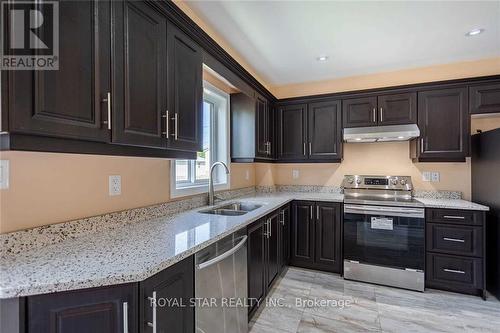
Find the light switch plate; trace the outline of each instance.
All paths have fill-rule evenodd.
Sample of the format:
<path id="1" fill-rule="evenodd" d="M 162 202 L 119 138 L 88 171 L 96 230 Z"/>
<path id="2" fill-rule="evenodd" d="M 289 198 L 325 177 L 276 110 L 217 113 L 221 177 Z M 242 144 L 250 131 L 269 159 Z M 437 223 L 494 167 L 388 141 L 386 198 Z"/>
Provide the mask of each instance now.
<path id="1" fill-rule="evenodd" d="M 109 178 L 109 195 L 112 196 L 116 196 L 121 195 L 121 176 L 119 175 L 110 175 Z"/>
<path id="2" fill-rule="evenodd" d="M 431 175 L 431 181 L 434 182 L 439 182 L 440 180 L 440 173 L 438 172 L 432 172 Z"/>
<path id="3" fill-rule="evenodd" d="M 431 180 L 431 172 L 430 172 L 427 171 L 422 173 L 422 181 L 426 182 L 430 182 Z"/>
<path id="4" fill-rule="evenodd" d="M 10 170 L 10 165 L 9 160 L 0 160 L 0 189 L 8 189 L 9 187 Z"/>
<path id="5" fill-rule="evenodd" d="M 294 169 L 293 171 L 292 169 L 292 178 L 294 179 L 298 179 L 300 175 L 299 170 Z"/>

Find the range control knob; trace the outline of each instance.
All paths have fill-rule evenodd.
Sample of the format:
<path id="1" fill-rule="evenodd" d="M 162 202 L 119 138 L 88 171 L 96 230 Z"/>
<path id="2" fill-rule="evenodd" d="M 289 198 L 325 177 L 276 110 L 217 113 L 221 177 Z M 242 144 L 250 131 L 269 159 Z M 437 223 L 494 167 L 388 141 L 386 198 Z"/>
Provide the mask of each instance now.
<path id="1" fill-rule="evenodd" d="M 356 178 L 356 184 L 360 185 L 362 181 L 360 181 L 362 180 L 358 178 L 357 180 Z"/>
<path id="2" fill-rule="evenodd" d="M 353 178 L 348 178 L 347 181 L 349 184 L 353 184 L 354 180 Z"/>
<path id="3" fill-rule="evenodd" d="M 400 184 L 404 186 L 405 184 L 406 186 L 407 182 L 405 179 L 401 179 L 400 182 Z"/>
<path id="4" fill-rule="evenodd" d="M 395 185 L 394 186 L 398 184 L 398 183 L 397 179 L 391 179 L 391 185 Z"/>

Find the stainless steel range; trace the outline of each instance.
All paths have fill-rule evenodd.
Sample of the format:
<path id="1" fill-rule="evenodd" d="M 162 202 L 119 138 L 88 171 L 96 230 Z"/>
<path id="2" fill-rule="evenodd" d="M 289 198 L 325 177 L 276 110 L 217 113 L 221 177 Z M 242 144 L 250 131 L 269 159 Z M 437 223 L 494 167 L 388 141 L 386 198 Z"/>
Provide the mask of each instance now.
<path id="1" fill-rule="evenodd" d="M 424 291 L 424 265 L 425 255 L 424 230 L 425 222 L 423 205 L 412 197 L 413 188 L 410 176 L 372 176 L 348 175 L 343 179 L 344 198 L 344 278 L 421 291 Z"/>

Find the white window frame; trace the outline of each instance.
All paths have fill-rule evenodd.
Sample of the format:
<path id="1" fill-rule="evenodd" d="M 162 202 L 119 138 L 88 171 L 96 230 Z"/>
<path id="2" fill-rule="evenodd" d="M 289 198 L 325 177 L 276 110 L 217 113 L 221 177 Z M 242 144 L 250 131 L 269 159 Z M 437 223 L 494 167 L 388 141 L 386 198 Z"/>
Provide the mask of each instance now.
<path id="1" fill-rule="evenodd" d="M 217 157 L 217 160 L 225 162 L 230 169 L 230 95 L 206 81 L 203 81 L 203 100 L 208 100 L 216 105 L 225 108 L 224 116 L 220 117 L 216 123 L 212 113 L 211 123 L 212 135 L 210 145 L 211 157 L 210 165 L 214 162 L 213 159 Z M 204 193 L 208 192 L 208 181 L 203 181 L 195 183 L 188 182 L 193 185 L 177 187 L 176 176 L 175 159 L 170 162 L 170 197 L 174 198 Z M 216 191 L 221 190 L 226 190 L 230 188 L 230 175 L 226 175 L 226 182 L 214 182 L 214 188 Z M 215 180 L 225 176 L 225 172 L 222 167 L 217 167 L 215 171 Z M 216 133 L 219 137 L 217 142 L 225 142 L 225 147 L 215 147 L 213 134 Z M 220 126 L 223 126 L 226 130 L 222 132 L 218 131 Z M 190 163 L 190 168 L 194 168 L 194 163 Z M 214 146 L 216 150 L 222 151 L 215 153 Z M 191 174 L 195 171 L 191 169 Z"/>

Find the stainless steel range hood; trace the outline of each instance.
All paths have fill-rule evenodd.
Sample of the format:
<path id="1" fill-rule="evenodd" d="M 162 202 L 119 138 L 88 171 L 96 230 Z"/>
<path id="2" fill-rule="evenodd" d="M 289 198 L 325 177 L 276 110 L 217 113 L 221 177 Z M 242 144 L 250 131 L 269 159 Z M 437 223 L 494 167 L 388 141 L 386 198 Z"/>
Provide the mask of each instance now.
<path id="1" fill-rule="evenodd" d="M 343 140 L 346 142 L 377 142 L 400 141 L 406 141 L 420 136 L 420 130 L 416 124 L 407 124 L 405 125 L 375 126 L 371 127 L 349 128 L 344 128 Z"/>

